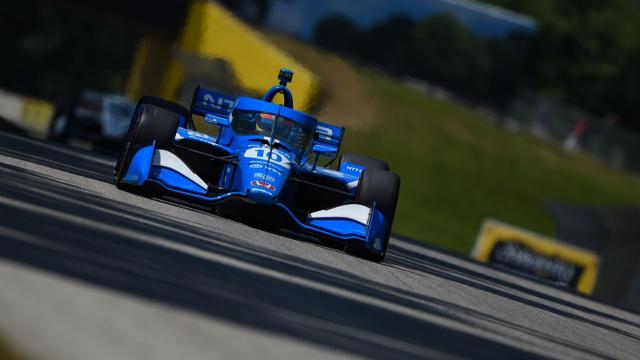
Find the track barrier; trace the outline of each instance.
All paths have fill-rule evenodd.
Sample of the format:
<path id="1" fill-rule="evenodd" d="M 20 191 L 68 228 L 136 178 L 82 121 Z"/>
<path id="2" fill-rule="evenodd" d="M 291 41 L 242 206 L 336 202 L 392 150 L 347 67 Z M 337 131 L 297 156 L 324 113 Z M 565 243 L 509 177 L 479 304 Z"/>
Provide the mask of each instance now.
<path id="1" fill-rule="evenodd" d="M 0 90 L 0 117 L 9 123 L 23 130 L 42 136 L 47 136 L 49 125 L 55 111 L 55 105 L 47 101 L 36 98 L 24 96 L 2 90 Z"/>
<path id="2" fill-rule="evenodd" d="M 472 252 L 472 257 L 479 261 L 551 282 L 558 285 L 572 288 L 584 294 L 592 294 L 595 287 L 599 269 L 600 257 L 594 252 L 558 241 L 516 226 L 511 225 L 492 219 L 487 219 L 483 223 Z"/>

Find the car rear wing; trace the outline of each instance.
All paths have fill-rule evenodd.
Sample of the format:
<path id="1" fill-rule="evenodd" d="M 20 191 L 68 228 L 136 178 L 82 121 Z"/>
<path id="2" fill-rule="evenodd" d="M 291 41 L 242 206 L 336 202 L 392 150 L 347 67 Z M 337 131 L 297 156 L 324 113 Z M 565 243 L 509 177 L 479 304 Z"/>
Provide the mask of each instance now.
<path id="1" fill-rule="evenodd" d="M 331 149 L 330 153 L 331 152 L 337 154 L 340 149 L 345 131 L 345 127 L 337 127 L 326 123 L 318 122 L 316 128 L 314 136 L 314 144 L 320 145 L 324 148 Z"/>
<path id="2" fill-rule="evenodd" d="M 212 114 L 227 117 L 235 105 L 237 98 L 235 97 L 222 94 L 198 86 L 195 90 L 191 105 L 191 113 L 204 117 L 208 114 Z"/>

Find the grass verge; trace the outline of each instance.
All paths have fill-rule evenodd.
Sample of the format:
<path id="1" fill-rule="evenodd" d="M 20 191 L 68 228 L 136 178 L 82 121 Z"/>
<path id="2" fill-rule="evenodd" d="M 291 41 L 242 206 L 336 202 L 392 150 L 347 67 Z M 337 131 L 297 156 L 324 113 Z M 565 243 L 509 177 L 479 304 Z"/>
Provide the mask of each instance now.
<path id="1" fill-rule="evenodd" d="M 640 203 L 640 180 L 624 173 L 611 170 L 583 156 L 568 153 L 554 146 L 529 138 L 508 133 L 481 116 L 459 105 L 435 99 L 411 89 L 384 75 L 356 68 L 335 56 L 279 35 L 271 34 L 270 39 L 319 75 L 324 86 L 323 109 L 328 109 L 318 115 L 336 123 L 356 124 L 348 129 L 343 151 L 363 153 L 388 160 L 393 171 L 402 176 L 401 195 L 393 231 L 465 254 L 469 253 L 482 220 L 486 217 L 492 217 L 545 234 L 553 234 L 553 223 L 543 204 L 546 199 L 591 204 Z"/>

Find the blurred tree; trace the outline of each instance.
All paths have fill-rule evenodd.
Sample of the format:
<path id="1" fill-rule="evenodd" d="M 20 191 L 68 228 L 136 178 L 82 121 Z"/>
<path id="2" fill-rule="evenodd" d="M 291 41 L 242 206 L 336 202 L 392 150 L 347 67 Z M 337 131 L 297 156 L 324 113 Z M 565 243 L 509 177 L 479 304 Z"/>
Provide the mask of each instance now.
<path id="1" fill-rule="evenodd" d="M 637 117 L 640 112 L 640 74 L 637 69 L 640 49 L 640 0 L 567 0 L 563 1 L 547 0 L 528 1 L 524 0 L 490 0 L 490 2 L 531 15 L 538 21 L 539 30 L 535 38 L 534 58 L 535 86 L 546 95 L 561 101 L 565 101 L 602 114 L 612 110 L 620 113 L 628 124 L 640 129 Z"/>
<path id="2" fill-rule="evenodd" d="M 491 58 L 485 41 L 474 35 L 464 28 L 456 19 L 449 15 L 435 15 L 424 19 L 415 28 L 411 38 L 412 42 L 410 62 L 417 76 L 442 84 L 468 96 L 480 96 L 486 89 L 487 81 L 491 65 Z"/>
<path id="3" fill-rule="evenodd" d="M 320 24 L 316 30 L 315 41 L 325 47 L 356 56 L 367 62 L 378 65 L 395 74 L 413 76 L 445 86 L 466 96 L 500 105 L 508 102 L 510 98 L 524 90 L 533 90 L 555 100 L 570 103 L 601 114 L 617 111 L 628 123 L 640 128 L 640 121 L 633 123 L 640 112 L 640 73 L 638 69 L 640 49 L 640 0 L 490 0 L 490 2 L 531 15 L 539 22 L 536 35 L 512 34 L 502 39 L 483 39 L 467 30 L 451 16 L 439 15 L 428 17 L 417 23 L 408 18 L 396 17 L 362 32 L 346 18 L 331 18 Z"/>
<path id="4" fill-rule="evenodd" d="M 532 71 L 535 61 L 534 45 L 533 40 L 530 34 L 517 33 L 513 33 L 504 38 L 488 40 L 488 45 L 491 56 L 491 67 L 487 81 L 487 89 L 485 100 L 489 100 L 498 106 L 506 106 L 511 99 L 525 88 L 529 88 L 534 81 L 535 77 Z"/>
<path id="5" fill-rule="evenodd" d="M 331 16 L 318 23 L 314 31 L 313 42 L 318 45 L 325 48 L 330 49 L 343 54 L 354 54 L 361 55 L 364 50 L 363 41 L 363 34 L 353 22 L 347 18 L 342 16 Z"/>
<path id="6" fill-rule="evenodd" d="M 387 21 L 374 26 L 365 33 L 365 50 L 363 56 L 366 61 L 375 63 L 384 67 L 389 71 L 395 74 L 406 74 L 413 71 L 407 67 L 412 65 L 409 62 L 412 55 L 412 50 L 416 45 L 412 36 L 416 24 L 412 19 L 402 16 L 390 17 Z"/>
<path id="7" fill-rule="evenodd" d="M 640 131 L 640 48 L 636 48 L 634 52 L 625 57 L 624 63 L 614 79 L 612 80 L 613 84 L 617 91 L 608 93 L 608 98 L 604 100 L 612 109 L 616 109 L 617 113 L 625 115 L 626 123 Z"/>
<path id="8" fill-rule="evenodd" d="M 12 5 L 12 11 L 0 14 L 0 31 L 3 41 L 11 50 L 3 53 L 3 65 L 0 69 L 1 87 L 21 93 L 55 100 L 61 96 L 75 96 L 85 89 L 91 89 L 108 92 L 123 92 L 131 61 L 140 33 L 117 17 L 112 16 L 100 18 L 89 16 L 82 12 L 74 12 L 72 8 L 56 5 L 48 1 L 24 0 Z"/>
<path id="9" fill-rule="evenodd" d="M 454 89 L 468 96 L 481 96 L 485 91 L 491 65 L 490 53 L 486 42 L 468 31 L 453 17 L 446 15 L 438 15 L 424 19 L 418 23 L 407 17 L 394 17 L 374 26 L 365 32 L 361 32 L 349 19 L 342 17 L 330 17 L 319 24 L 315 29 L 314 42 L 319 45 L 343 53 L 358 57 L 365 62 L 377 65 L 394 74 L 422 78 Z"/>

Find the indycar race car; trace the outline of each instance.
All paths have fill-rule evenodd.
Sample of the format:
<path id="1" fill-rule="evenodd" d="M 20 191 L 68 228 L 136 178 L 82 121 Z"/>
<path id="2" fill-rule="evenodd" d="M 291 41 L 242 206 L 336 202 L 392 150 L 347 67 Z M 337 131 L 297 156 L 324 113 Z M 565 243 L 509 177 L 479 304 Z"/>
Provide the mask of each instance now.
<path id="1" fill-rule="evenodd" d="M 357 154 L 345 154 L 339 158 L 336 170 L 320 165 L 320 158 L 328 158 L 330 163 L 338 157 L 345 129 L 318 121 L 310 115 L 293 109 L 293 97 L 286 84 L 292 80 L 293 72 L 283 68 L 279 75 L 279 85 L 274 86 L 260 99 L 227 96 L 200 87 L 196 88 L 189 111 L 180 105 L 159 98 L 144 96 L 138 103 L 114 172 L 115 185 L 120 189 L 204 206 L 221 215 L 259 226 L 309 237 L 334 245 L 343 246 L 347 252 L 378 262 L 384 259 L 394 218 L 400 185 L 399 175 L 390 172 L 387 162 Z M 194 117 L 203 117 L 205 126 L 217 128 L 217 134 L 195 131 Z M 272 102 L 278 93 L 285 99 L 281 106 Z"/>

